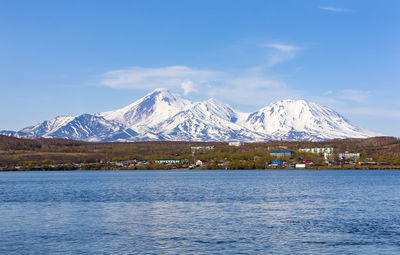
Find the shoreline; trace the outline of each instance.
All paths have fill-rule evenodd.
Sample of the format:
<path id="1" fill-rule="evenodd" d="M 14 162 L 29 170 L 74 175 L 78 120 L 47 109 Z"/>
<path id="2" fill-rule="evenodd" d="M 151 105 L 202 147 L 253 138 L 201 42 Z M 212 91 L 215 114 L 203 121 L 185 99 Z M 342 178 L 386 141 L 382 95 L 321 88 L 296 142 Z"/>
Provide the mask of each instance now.
<path id="1" fill-rule="evenodd" d="M 348 169 L 363 170 L 383 170 L 400 169 L 400 139 L 389 137 L 382 137 L 363 139 L 347 139 L 318 142 L 297 141 L 274 141 L 258 143 L 249 143 L 229 145 L 228 143 L 206 142 L 184 142 L 174 141 L 152 142 L 148 141 L 127 143 L 92 143 L 55 139 L 28 139 L 0 136 L 0 171 L 74 171 L 97 170 L 168 170 L 173 168 L 190 170 L 219 169 L 259 169 L 281 170 L 292 169 L 329 170 L 344 170 Z"/>
<path id="2" fill-rule="evenodd" d="M 200 169 L 202 168 L 194 169 L 136 169 L 125 169 L 121 168 L 117 169 L 53 169 L 49 170 L 39 169 L 14 169 L 0 170 L 0 174 L 2 172 L 68 172 L 91 171 L 188 171 L 186 172 L 195 171 L 265 171 L 295 171 L 312 170 L 317 171 L 336 170 L 340 171 L 347 170 L 367 171 L 376 170 L 388 171 L 393 170 L 400 170 L 400 166 L 395 166 L 397 167 L 393 167 L 367 168 L 311 168 L 303 168 L 299 169 L 293 168 L 278 168 L 256 169 Z"/>

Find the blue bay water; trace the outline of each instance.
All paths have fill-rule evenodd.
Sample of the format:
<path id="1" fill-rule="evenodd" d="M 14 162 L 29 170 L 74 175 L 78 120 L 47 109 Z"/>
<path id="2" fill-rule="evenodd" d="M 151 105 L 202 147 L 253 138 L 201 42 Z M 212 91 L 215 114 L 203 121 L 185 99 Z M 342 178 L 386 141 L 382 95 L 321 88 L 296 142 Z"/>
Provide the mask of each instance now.
<path id="1" fill-rule="evenodd" d="M 0 172 L 0 254 L 244 254 L 400 254 L 400 171 L 347 171 L 343 170 L 329 171 L 296 170 L 290 171 L 243 171 L 100 171 L 54 172 Z"/>

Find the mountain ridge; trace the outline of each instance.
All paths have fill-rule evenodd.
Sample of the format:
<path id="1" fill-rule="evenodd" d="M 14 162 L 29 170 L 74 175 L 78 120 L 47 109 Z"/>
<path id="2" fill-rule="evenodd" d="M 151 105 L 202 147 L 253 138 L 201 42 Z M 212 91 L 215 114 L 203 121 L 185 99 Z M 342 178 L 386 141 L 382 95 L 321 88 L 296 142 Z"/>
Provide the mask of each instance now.
<path id="1" fill-rule="evenodd" d="M 138 100 L 122 108 L 97 114 L 83 114 L 75 116 L 60 116 L 17 131 L 0 131 L 0 133 L 11 136 L 32 137 L 61 138 L 88 141 L 142 141 L 146 140 L 217 141 L 246 141 L 287 140 L 312 141 L 327 140 L 337 138 L 365 138 L 379 135 L 355 126 L 338 113 L 329 108 L 304 100 L 294 100 L 290 99 L 278 101 L 251 113 L 242 112 L 229 105 L 212 98 L 201 102 L 193 102 L 177 94 L 164 89 L 156 89 Z"/>

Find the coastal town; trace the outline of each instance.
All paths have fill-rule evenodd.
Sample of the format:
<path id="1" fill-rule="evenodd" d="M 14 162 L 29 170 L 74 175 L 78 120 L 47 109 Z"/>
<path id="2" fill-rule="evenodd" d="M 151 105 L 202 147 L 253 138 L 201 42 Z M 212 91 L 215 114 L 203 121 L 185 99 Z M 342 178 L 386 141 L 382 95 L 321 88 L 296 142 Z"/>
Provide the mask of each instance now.
<path id="1" fill-rule="evenodd" d="M 2 136 L 0 163 L 0 170 L 5 171 L 38 170 L 146 170 L 169 169 L 184 169 L 188 170 L 201 169 L 316 169 L 395 169 L 400 168 L 400 159 L 398 155 L 400 144 L 397 138 L 348 139 L 323 142 L 292 142 L 276 141 L 255 143 L 233 142 L 226 143 L 178 142 L 144 142 L 122 143 L 91 143 L 58 139 L 27 139 Z M 393 154 L 391 155 L 381 153 L 386 148 Z M 372 145 L 361 145 L 368 142 Z"/>

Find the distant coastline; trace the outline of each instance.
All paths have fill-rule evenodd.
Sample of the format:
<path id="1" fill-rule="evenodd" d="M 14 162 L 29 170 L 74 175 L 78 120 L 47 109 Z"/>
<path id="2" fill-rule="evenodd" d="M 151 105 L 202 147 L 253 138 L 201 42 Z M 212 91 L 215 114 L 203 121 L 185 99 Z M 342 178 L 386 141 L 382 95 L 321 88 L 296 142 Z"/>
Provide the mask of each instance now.
<path id="1" fill-rule="evenodd" d="M 135 169 L 95 169 L 97 170 L 91 169 L 54 169 L 50 170 L 26 169 L 4 169 L 0 170 L 0 174 L 2 172 L 71 172 L 94 171 L 186 171 L 190 172 L 203 171 L 329 171 L 333 170 L 342 171 L 371 171 L 375 170 L 380 171 L 396 171 L 400 170 L 400 164 L 392 167 L 370 168 L 314 168 L 298 169 L 290 168 L 268 169 L 149 169 L 145 170 Z"/>
<path id="2" fill-rule="evenodd" d="M 295 169 L 330 170 L 345 170 L 349 169 L 362 170 L 385 170 L 400 169 L 400 139 L 392 137 L 379 137 L 363 139 L 337 139 L 319 142 L 299 141 L 295 142 L 281 141 L 258 142 L 252 143 L 233 142 L 229 143 L 217 142 L 197 142 L 157 141 L 117 143 L 95 143 L 61 139 L 50 139 L 40 138 L 32 139 L 0 136 L 0 171 L 65 171 L 96 170 L 169 170 L 173 169 L 190 170 L 211 170 L 224 169 L 228 170 Z"/>

